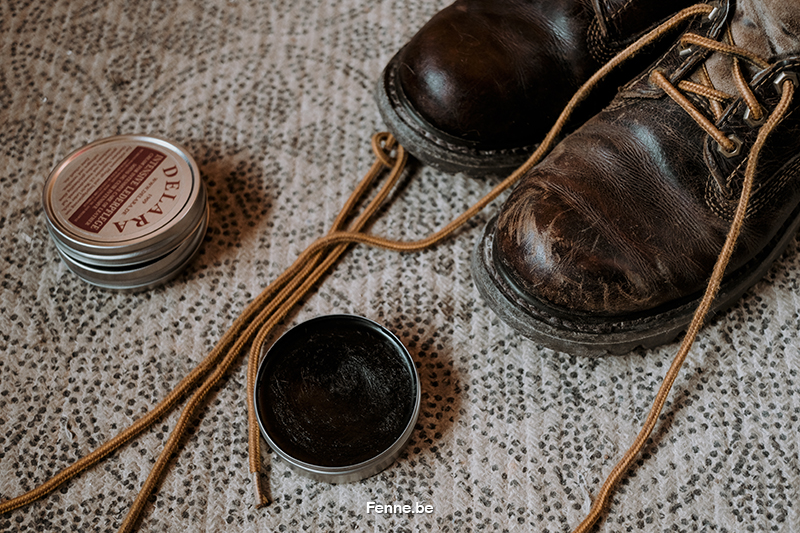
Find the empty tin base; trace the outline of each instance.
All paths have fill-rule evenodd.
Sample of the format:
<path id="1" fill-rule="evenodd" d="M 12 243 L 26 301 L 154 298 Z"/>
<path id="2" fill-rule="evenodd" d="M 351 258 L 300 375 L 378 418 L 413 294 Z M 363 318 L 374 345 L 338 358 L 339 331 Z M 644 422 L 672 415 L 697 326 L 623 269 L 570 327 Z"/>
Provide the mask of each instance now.
<path id="1" fill-rule="evenodd" d="M 265 354 L 259 368 L 255 390 L 255 405 L 262 434 L 272 449 L 298 471 L 316 479 L 336 483 L 355 481 L 378 473 L 394 461 L 410 437 L 418 416 L 421 395 L 418 375 L 412 359 L 403 345 L 393 334 L 375 322 L 362 317 L 346 315 L 331 315 L 316 318 L 294 327 L 281 337 Z"/>

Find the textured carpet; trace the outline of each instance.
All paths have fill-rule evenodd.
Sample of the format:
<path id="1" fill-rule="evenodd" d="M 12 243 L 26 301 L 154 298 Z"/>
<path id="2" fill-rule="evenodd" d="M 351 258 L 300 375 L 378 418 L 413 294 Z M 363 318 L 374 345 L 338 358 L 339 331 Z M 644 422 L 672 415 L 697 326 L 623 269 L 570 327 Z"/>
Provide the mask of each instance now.
<path id="1" fill-rule="evenodd" d="M 0 499 L 30 490 L 116 434 L 152 407 L 207 354 L 245 305 L 329 227 L 348 194 L 372 162 L 369 136 L 383 127 L 370 93 L 389 57 L 445 2 L 373 0 L 262 0 L 130 2 L 12 0 L 0 4 L 0 462 Z M 418 367 L 423 392 L 420 418 L 407 448 L 388 470 L 360 482 L 332 485 L 301 477 L 270 451 L 263 454 L 263 472 L 274 504 L 255 510 L 248 467 L 244 359 L 239 360 L 209 396 L 138 524 L 141 531 L 569 531 L 583 519 L 600 484 L 635 436 L 677 345 L 615 357 L 581 358 L 549 351 L 516 334 L 485 307 L 472 283 L 469 268 L 470 249 L 496 204 L 448 241 L 427 252 L 403 255 L 356 245 L 275 332 L 316 315 L 353 312 L 385 324 L 407 345 Z M 798 295 L 800 256 L 796 242 L 741 302 L 703 328 L 648 446 L 596 530 L 603 533 L 634 531 L 800 531 Z M 136 295 L 99 289 L 80 281 L 60 260 L 46 230 L 40 195 L 48 173 L 66 154 L 92 140 L 123 133 L 154 133 L 182 143 L 195 156 L 209 190 L 211 222 L 199 255 L 182 275 L 164 286 Z M 116 531 L 180 414 L 178 408 L 133 441 L 48 496 L 0 517 L 1 531 Z M 407 240 L 439 228 L 487 192 L 493 183 L 414 167 L 370 231 Z M 430 506 L 428 513 L 375 513 L 368 502 Z"/>

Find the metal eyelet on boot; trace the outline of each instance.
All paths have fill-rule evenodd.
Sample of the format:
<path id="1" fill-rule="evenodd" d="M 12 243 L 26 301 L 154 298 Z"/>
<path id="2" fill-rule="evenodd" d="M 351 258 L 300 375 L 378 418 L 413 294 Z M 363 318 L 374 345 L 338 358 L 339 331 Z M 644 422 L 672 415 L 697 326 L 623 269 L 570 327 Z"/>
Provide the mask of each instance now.
<path id="1" fill-rule="evenodd" d="M 728 158 L 738 156 L 741 152 L 742 145 L 742 141 L 735 135 L 732 134 L 727 137 L 735 144 L 734 149 L 730 151 L 726 150 L 722 145 L 717 144 L 717 150 L 723 155 Z"/>
<path id="2" fill-rule="evenodd" d="M 692 54 L 698 49 L 693 46 L 681 43 L 678 50 L 679 56 L 684 57 L 690 56 Z M 710 11 L 707 16 L 707 21 L 714 22 L 717 17 L 721 12 L 721 9 L 717 6 Z"/>
<path id="3" fill-rule="evenodd" d="M 743 115 L 743 119 L 745 123 L 754 128 L 762 126 L 766 122 L 767 118 L 767 113 L 764 113 L 762 107 L 762 116 L 757 119 L 753 118 L 751 111 L 749 107 L 747 107 Z"/>
<path id="4" fill-rule="evenodd" d="M 800 82 L 798 79 L 798 74 L 795 72 L 782 72 L 776 76 L 777 77 L 773 80 L 773 84 L 777 90 L 778 94 L 783 94 L 783 83 L 788 80 L 792 82 L 795 88 L 800 87 Z"/>

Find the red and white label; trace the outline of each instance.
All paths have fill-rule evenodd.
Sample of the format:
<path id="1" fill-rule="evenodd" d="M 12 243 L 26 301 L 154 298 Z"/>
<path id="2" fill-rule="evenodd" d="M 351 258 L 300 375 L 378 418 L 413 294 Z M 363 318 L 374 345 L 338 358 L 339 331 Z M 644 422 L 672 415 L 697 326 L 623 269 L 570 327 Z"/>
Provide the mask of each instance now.
<path id="1" fill-rule="evenodd" d="M 55 184 L 52 200 L 54 209 L 62 223 L 72 231 L 94 239 L 101 238 L 106 241 L 121 241 L 148 234 L 164 226 L 182 209 L 189 197 L 193 186 L 191 173 L 186 162 L 149 146 L 125 143 L 96 148 L 79 155 L 64 171 Z"/>

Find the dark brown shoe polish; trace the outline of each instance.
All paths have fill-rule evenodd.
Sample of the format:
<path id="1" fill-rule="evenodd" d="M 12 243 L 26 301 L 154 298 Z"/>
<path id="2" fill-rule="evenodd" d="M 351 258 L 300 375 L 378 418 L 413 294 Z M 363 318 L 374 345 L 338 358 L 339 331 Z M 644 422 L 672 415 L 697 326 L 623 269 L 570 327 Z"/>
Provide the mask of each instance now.
<path id="1" fill-rule="evenodd" d="M 419 410 L 420 390 L 416 369 L 407 351 L 396 337 L 377 324 L 364 318 L 345 314 L 319 317 L 296 326 L 285 334 L 268 350 L 259 368 L 255 394 L 259 423 L 264 436 L 273 450 L 304 474 L 330 482 L 354 481 L 379 472 L 395 459 L 412 432 Z"/>

